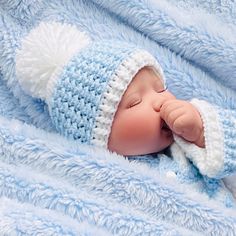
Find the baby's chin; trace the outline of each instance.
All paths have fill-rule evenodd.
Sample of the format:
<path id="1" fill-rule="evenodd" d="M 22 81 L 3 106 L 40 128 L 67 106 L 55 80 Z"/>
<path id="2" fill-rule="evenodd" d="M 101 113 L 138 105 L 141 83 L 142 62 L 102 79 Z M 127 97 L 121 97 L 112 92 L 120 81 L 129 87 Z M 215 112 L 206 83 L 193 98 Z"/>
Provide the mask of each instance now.
<path id="1" fill-rule="evenodd" d="M 170 145 L 174 142 L 173 133 L 171 132 L 169 132 L 167 133 L 160 138 L 160 142 L 158 142 L 155 148 L 156 149 L 151 150 L 147 153 L 145 154 L 152 153 L 157 153 L 162 151 L 170 146 L 172 146 Z"/>
<path id="2" fill-rule="evenodd" d="M 156 153 L 160 152 L 169 147 L 174 141 L 173 136 L 170 136 L 168 140 L 165 140 L 166 142 L 159 146 L 157 145 L 154 147 L 140 147 L 136 149 L 123 150 L 119 150 L 118 154 L 125 156 L 133 156 L 144 155 Z"/>
<path id="3" fill-rule="evenodd" d="M 166 148 L 172 144 L 174 142 L 173 133 L 169 128 L 164 128 L 166 129 L 162 129 L 161 132 L 161 138 L 160 136 L 161 141 L 160 146 L 159 144 L 161 150 L 158 151 L 160 151 Z"/>
<path id="4" fill-rule="evenodd" d="M 173 136 L 168 140 L 169 141 L 165 143 L 165 145 L 160 146 L 162 147 L 158 146 L 160 147 L 158 148 L 153 152 L 151 153 L 157 153 L 162 151 L 171 146 L 172 143 L 174 142 L 173 137 Z"/>
<path id="5" fill-rule="evenodd" d="M 157 139 L 160 141 L 154 140 L 149 140 L 149 142 L 144 143 L 140 145 L 125 145 L 119 146 L 113 147 L 115 146 L 108 145 L 108 149 L 111 151 L 116 153 L 120 155 L 127 156 L 133 156 L 144 155 L 153 153 L 157 153 L 169 147 L 174 141 L 172 132 L 166 132 Z"/>

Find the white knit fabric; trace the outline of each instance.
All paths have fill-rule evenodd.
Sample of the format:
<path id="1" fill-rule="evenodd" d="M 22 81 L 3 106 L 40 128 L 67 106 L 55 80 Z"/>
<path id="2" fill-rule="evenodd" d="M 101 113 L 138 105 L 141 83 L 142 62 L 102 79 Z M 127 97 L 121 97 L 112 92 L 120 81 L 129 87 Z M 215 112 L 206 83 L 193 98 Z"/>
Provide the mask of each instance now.
<path id="1" fill-rule="evenodd" d="M 190 143 L 175 135 L 174 137 L 176 142 L 183 148 L 189 158 L 191 158 L 194 163 L 200 170 L 201 174 L 206 175 L 209 177 L 215 177 L 222 168 L 224 163 L 224 151 L 223 132 L 220 125 L 217 112 L 214 110 L 213 106 L 205 101 L 201 101 L 194 98 L 191 102 L 198 110 L 200 112 L 204 127 L 205 148 L 200 148 L 194 144 Z"/>
<path id="2" fill-rule="evenodd" d="M 27 35 L 22 41 L 21 47 L 16 51 L 16 75 L 20 84 L 25 92 L 31 96 L 45 100 L 51 93 L 57 77 L 53 77 L 54 82 L 49 83 L 50 80 L 53 74 L 65 65 L 73 56 L 90 43 L 90 38 L 85 33 L 78 30 L 74 25 L 64 24 L 56 22 L 42 22 Z M 48 96 L 47 88 L 51 91 Z"/>
<path id="3" fill-rule="evenodd" d="M 157 62 L 153 56 L 147 52 L 142 50 L 137 50 L 119 65 L 119 66 L 108 83 L 106 91 L 103 96 L 101 102 L 93 131 L 92 138 L 92 143 L 98 146 L 102 147 L 107 148 L 109 135 L 111 131 L 112 124 L 115 113 L 117 109 L 122 96 L 127 88 L 129 84 L 134 77 L 140 69 L 146 66 L 151 66 L 160 78 L 165 83 L 163 72 L 161 66 Z"/>

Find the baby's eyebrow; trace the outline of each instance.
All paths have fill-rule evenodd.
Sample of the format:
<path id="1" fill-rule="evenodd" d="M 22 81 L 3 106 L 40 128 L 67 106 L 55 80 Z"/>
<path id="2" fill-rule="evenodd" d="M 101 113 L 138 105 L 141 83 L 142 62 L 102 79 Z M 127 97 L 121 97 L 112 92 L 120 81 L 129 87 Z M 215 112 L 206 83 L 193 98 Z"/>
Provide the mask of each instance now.
<path id="1" fill-rule="evenodd" d="M 124 96 L 126 97 L 123 98 L 127 99 L 134 96 L 138 94 L 138 91 L 133 91 L 135 92 L 131 92 Z"/>
<path id="2" fill-rule="evenodd" d="M 128 103 L 132 100 L 136 99 L 136 97 L 138 101 L 141 97 L 141 96 L 139 92 L 135 90 L 136 91 L 131 92 L 128 94 L 124 96 L 123 97 L 121 101 L 121 105 L 122 104 L 126 105 Z"/>

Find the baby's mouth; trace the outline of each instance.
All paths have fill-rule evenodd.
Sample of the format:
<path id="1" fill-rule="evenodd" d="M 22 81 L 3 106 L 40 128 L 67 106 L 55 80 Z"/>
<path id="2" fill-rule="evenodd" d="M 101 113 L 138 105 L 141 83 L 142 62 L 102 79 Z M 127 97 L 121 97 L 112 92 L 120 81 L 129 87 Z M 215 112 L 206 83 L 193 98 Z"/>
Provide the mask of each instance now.
<path id="1" fill-rule="evenodd" d="M 162 128 L 161 129 L 165 132 L 173 132 L 171 130 L 168 126 L 164 120 L 163 119 Z"/>

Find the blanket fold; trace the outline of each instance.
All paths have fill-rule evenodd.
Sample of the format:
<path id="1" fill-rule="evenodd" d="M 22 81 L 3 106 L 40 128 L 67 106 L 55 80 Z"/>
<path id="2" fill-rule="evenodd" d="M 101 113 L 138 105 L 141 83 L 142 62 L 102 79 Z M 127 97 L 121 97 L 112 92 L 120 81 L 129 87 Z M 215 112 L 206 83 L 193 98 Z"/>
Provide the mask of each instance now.
<path id="1" fill-rule="evenodd" d="M 145 34 L 157 43 L 166 47 L 185 58 L 197 66 L 208 72 L 217 80 L 229 87 L 235 90 L 236 86 L 235 79 L 236 81 L 236 30 L 228 27 L 227 23 L 222 23 L 217 17 L 197 11 L 186 10 L 182 8 L 180 9 L 174 6 L 167 1 L 158 2 L 154 0 L 150 1 L 132 1 L 128 3 L 122 0 L 115 1 L 93 0 L 97 4 L 101 6 L 117 16 L 121 20 L 140 32 Z"/>
<path id="2" fill-rule="evenodd" d="M 184 186 L 175 187 L 175 182 L 170 182 L 144 166 L 130 165 L 128 161 L 119 157 L 100 150 L 94 150 L 88 147 L 78 145 L 74 142 L 69 142 L 53 134 L 50 135 L 34 128 L 12 120 L 11 122 L 1 119 L 1 138 L 2 162 L 0 170 L 2 182 L 1 193 L 4 197 L 12 198 L 25 203 L 31 203 L 39 207 L 58 211 L 78 220 L 86 219 L 92 224 L 96 224 L 108 227 L 109 231 L 114 233 L 113 229 L 118 221 L 125 222 L 125 231 L 121 231 L 120 236 L 132 232 L 145 232 L 145 234 L 152 234 L 164 232 L 173 228 L 162 223 L 157 224 L 162 218 L 167 222 L 201 232 L 209 228 L 214 220 L 216 229 L 211 228 L 211 234 L 223 231 L 227 228 L 235 230 L 236 218 L 232 217 L 230 211 L 223 211 L 217 206 L 212 209 L 214 202 L 210 208 L 207 199 L 183 190 Z M 203 215 L 207 213 L 207 222 Z M 115 223 L 110 226 L 107 221 Z M 184 213 L 187 206 L 188 214 Z M 138 221 L 138 226 L 134 223 Z"/>

